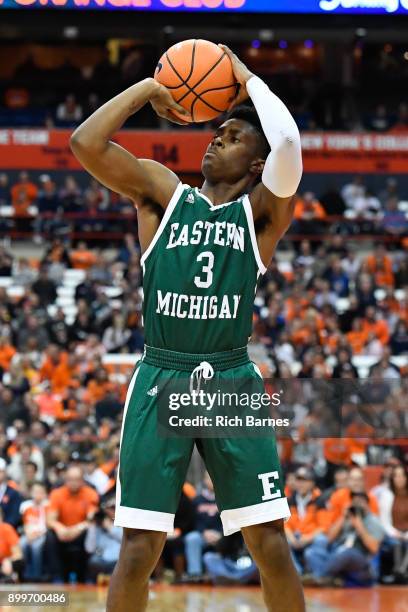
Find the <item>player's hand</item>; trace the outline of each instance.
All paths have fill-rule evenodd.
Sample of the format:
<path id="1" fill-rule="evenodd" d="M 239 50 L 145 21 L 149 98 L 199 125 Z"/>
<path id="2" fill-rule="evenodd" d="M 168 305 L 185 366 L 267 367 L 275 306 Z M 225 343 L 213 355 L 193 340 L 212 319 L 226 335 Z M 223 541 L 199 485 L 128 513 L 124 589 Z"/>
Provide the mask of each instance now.
<path id="1" fill-rule="evenodd" d="M 157 115 L 170 121 L 182 125 L 188 125 L 189 121 L 184 121 L 175 116 L 172 112 L 174 110 L 183 115 L 189 118 L 189 113 L 180 105 L 174 100 L 167 88 L 157 82 L 157 86 L 154 91 L 154 92 L 150 98 L 150 102 Z"/>
<path id="2" fill-rule="evenodd" d="M 244 101 L 248 98 L 248 93 L 246 88 L 246 84 L 250 78 L 254 75 L 240 59 L 226 45 L 220 44 L 218 46 L 227 54 L 232 63 L 233 73 L 236 80 L 240 86 L 237 96 L 235 97 L 228 110 L 230 110 Z"/>

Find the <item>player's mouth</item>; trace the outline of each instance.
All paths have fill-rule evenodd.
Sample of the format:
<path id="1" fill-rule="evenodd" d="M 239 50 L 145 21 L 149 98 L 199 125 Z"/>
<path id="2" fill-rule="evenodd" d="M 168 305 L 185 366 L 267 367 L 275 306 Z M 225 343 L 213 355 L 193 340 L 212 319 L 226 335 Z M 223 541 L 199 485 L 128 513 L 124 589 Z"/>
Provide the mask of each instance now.
<path id="1" fill-rule="evenodd" d="M 208 151 L 206 152 L 204 157 L 210 156 L 214 156 L 218 157 L 218 155 L 214 149 L 208 149 L 210 150 L 206 150 Z"/>

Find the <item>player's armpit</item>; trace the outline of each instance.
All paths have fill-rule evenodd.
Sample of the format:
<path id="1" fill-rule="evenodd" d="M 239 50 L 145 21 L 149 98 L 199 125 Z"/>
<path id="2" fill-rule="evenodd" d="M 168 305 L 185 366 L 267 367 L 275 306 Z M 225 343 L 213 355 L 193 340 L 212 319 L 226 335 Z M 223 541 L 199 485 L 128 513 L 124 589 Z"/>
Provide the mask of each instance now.
<path id="1" fill-rule="evenodd" d="M 250 195 L 250 200 L 255 224 L 256 226 L 258 220 L 263 219 L 262 227 L 264 228 L 263 232 L 268 234 L 275 246 L 286 232 L 292 221 L 294 212 L 295 196 L 280 198 L 269 191 L 264 185 L 260 183 L 254 189 Z"/>

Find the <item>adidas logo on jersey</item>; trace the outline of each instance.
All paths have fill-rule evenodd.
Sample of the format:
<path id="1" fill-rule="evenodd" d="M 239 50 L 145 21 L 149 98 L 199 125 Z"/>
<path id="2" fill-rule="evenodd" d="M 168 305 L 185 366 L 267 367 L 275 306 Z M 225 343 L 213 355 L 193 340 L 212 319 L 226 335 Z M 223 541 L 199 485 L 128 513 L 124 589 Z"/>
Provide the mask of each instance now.
<path id="1" fill-rule="evenodd" d="M 187 196 L 186 198 L 186 202 L 193 204 L 195 201 L 193 193 L 190 192 Z"/>
<path id="2" fill-rule="evenodd" d="M 147 395 L 152 396 L 154 396 L 158 394 L 158 387 L 156 384 L 156 386 L 150 389 L 147 393 Z"/>

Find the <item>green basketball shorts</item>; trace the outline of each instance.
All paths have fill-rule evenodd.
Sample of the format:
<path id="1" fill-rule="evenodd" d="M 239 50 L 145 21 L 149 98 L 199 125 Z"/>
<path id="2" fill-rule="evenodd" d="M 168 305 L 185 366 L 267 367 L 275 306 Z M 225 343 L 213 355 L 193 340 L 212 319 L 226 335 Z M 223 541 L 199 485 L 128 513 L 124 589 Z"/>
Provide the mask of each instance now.
<path id="1" fill-rule="evenodd" d="M 136 366 L 129 385 L 123 415 L 116 494 L 115 525 L 128 528 L 170 532 L 174 531 L 174 517 L 195 444 L 200 452 L 213 483 L 225 535 L 230 535 L 244 527 L 290 517 L 290 511 L 284 493 L 284 487 L 274 433 L 267 437 L 164 437 L 159 435 L 157 419 L 158 401 L 157 390 L 164 379 L 191 383 L 200 378 L 216 377 L 218 384 L 227 379 L 250 379 L 254 389 L 264 393 L 264 384 L 259 369 L 249 359 L 246 348 L 208 355 L 179 353 L 146 346 L 144 354 Z"/>

